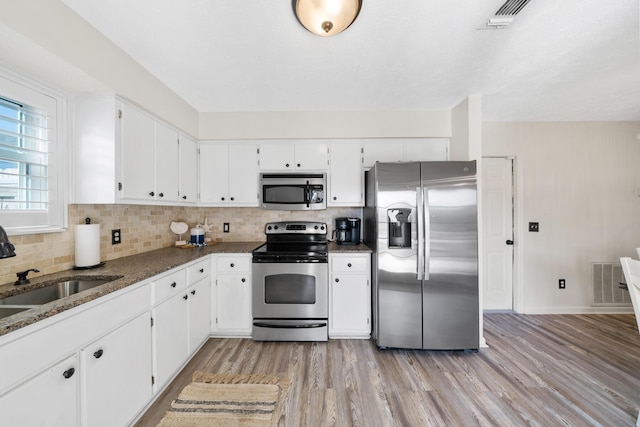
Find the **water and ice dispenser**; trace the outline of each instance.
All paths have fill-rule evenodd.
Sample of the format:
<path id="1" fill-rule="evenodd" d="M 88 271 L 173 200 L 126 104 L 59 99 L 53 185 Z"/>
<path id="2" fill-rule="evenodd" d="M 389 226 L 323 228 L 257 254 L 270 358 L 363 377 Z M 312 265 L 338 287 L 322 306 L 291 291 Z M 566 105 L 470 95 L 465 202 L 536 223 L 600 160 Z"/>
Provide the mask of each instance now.
<path id="1" fill-rule="evenodd" d="M 411 213 L 411 209 L 388 209 L 387 212 L 389 242 L 388 243 L 388 248 L 411 248 L 411 221 L 410 217 Z"/>

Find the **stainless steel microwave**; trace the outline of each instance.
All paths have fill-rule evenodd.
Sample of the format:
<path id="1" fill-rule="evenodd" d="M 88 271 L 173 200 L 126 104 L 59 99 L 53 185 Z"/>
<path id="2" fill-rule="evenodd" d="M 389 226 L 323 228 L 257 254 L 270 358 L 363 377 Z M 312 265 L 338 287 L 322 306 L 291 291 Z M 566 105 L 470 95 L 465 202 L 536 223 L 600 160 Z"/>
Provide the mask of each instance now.
<path id="1" fill-rule="evenodd" d="M 317 210 L 326 209 L 326 202 L 325 198 L 326 188 L 326 173 L 260 173 L 260 207 L 264 209 L 279 210 Z"/>

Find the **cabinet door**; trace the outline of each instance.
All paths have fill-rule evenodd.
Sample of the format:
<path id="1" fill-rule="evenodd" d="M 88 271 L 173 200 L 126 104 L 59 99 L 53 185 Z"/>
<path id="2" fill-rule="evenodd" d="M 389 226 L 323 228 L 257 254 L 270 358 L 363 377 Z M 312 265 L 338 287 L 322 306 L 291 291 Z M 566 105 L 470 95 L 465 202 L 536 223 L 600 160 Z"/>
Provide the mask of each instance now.
<path id="1" fill-rule="evenodd" d="M 260 144 L 260 170 L 294 170 L 294 158 L 293 145 L 290 143 L 284 143 L 271 142 Z"/>
<path id="2" fill-rule="evenodd" d="M 161 388 L 165 383 L 176 371 L 188 357 L 188 327 L 187 294 L 186 290 L 159 305 L 153 311 L 154 324 L 153 331 L 153 350 L 155 386 L 154 390 Z"/>
<path id="3" fill-rule="evenodd" d="M 221 275 L 217 275 L 217 331 L 220 333 L 247 335 L 251 333 L 252 314 L 251 309 L 251 276 L 248 272 L 247 274 Z"/>
<path id="4" fill-rule="evenodd" d="M 155 190 L 155 120 L 134 107 L 122 103 L 120 107 L 121 113 L 120 121 L 121 143 L 121 165 L 120 180 L 122 187 L 119 194 L 122 199 L 154 200 Z"/>
<path id="5" fill-rule="evenodd" d="M 330 152 L 329 190 L 330 192 L 327 202 L 327 206 L 363 206 L 364 202 L 363 191 L 364 191 L 362 161 L 362 144 L 336 143 L 331 145 Z"/>
<path id="6" fill-rule="evenodd" d="M 200 144 L 199 151 L 199 167 L 200 203 L 225 204 L 228 202 L 229 168 L 228 155 L 228 144 Z"/>
<path id="7" fill-rule="evenodd" d="M 229 145 L 229 155 L 228 159 L 229 175 L 228 179 L 229 187 L 229 203 L 235 206 L 239 205 L 244 206 L 258 206 L 258 175 L 257 144 L 229 144 Z"/>
<path id="8" fill-rule="evenodd" d="M 449 141 L 445 139 L 433 139 L 429 141 L 405 143 L 405 161 L 444 161 L 448 160 L 448 155 Z"/>
<path id="9" fill-rule="evenodd" d="M 204 278 L 188 289 L 189 313 L 189 354 L 192 354 L 207 338 L 211 332 L 210 316 L 211 312 L 211 295 L 210 278 Z"/>
<path id="10" fill-rule="evenodd" d="M 183 136 L 179 136 L 179 201 L 182 203 L 197 203 L 198 178 L 198 146 L 196 142 Z"/>
<path id="11" fill-rule="evenodd" d="M 357 335 L 361 334 L 368 335 L 370 332 L 370 291 L 368 275 L 356 275 L 340 274 L 332 276 L 331 283 L 331 292 L 330 335 Z"/>
<path id="12" fill-rule="evenodd" d="M 87 426 L 117 426 L 128 425 L 131 420 L 152 396 L 151 335 L 150 316 L 148 312 L 112 332 L 81 351 L 81 356 L 83 363 L 85 410 L 83 418 Z"/>
<path id="13" fill-rule="evenodd" d="M 79 426 L 78 417 L 78 366 L 77 359 L 75 355 L 48 369 L 0 398 L 0 417 L 2 425 L 11 426 Z"/>
<path id="14" fill-rule="evenodd" d="M 294 145 L 294 151 L 295 169 L 300 170 L 327 170 L 328 166 L 328 146 L 324 143 L 299 143 Z"/>
<path id="15" fill-rule="evenodd" d="M 179 156 L 178 133 L 160 122 L 156 122 L 155 151 L 155 199 L 159 201 L 170 202 L 177 202 L 179 189 Z"/>
<path id="16" fill-rule="evenodd" d="M 364 155 L 364 168 L 367 169 L 371 168 L 377 161 L 382 162 L 397 162 L 405 160 L 403 155 L 404 147 L 403 143 L 392 141 L 383 143 L 373 142 L 365 142 L 363 147 Z"/>

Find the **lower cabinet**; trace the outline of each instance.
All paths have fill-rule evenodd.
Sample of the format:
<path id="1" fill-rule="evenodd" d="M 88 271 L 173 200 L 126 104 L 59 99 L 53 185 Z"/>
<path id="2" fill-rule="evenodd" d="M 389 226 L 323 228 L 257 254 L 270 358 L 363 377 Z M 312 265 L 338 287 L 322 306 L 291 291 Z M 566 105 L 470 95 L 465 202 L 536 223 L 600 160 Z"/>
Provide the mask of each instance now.
<path id="1" fill-rule="evenodd" d="M 153 320 L 154 374 L 154 391 L 158 391 L 173 375 L 184 362 L 188 355 L 188 307 L 187 303 L 188 297 L 187 291 L 183 290 L 157 306 L 153 310 Z"/>
<path id="2" fill-rule="evenodd" d="M 251 278 L 250 274 L 242 274 L 238 275 L 217 275 L 217 333 L 222 334 L 236 336 L 250 336 L 252 324 L 251 301 Z"/>
<path id="3" fill-rule="evenodd" d="M 189 325 L 189 354 L 193 354 L 208 337 L 211 333 L 211 292 L 210 279 L 208 278 L 201 280 L 189 288 L 187 292 L 188 297 Z"/>
<path id="4" fill-rule="evenodd" d="M 150 313 L 147 312 L 91 344 L 80 352 L 84 375 L 81 379 L 83 383 L 83 395 L 85 399 L 83 426 L 122 426 L 130 424 L 133 418 L 152 396 L 152 383 Z"/>
<path id="5" fill-rule="evenodd" d="M 330 269 L 330 278 L 329 295 L 330 299 L 329 318 L 329 338 L 369 338 L 371 334 L 371 297 L 370 274 L 370 254 L 337 253 L 329 255 Z"/>
<path id="6" fill-rule="evenodd" d="M 76 354 L 63 361 L 52 366 L 0 398 L 0 424 L 8 426 L 79 426 L 77 405 L 79 396 L 78 363 Z"/>

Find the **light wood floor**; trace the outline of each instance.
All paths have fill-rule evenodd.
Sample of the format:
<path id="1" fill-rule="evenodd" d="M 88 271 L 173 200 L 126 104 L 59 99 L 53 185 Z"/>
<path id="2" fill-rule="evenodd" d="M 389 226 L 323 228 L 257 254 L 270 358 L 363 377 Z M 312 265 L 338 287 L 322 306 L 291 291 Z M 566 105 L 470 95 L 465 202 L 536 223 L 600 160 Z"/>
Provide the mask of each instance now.
<path id="1" fill-rule="evenodd" d="M 193 371 L 275 374 L 288 377 L 293 381 L 285 405 L 284 417 L 278 421 L 281 426 L 557 426 L 634 426 L 640 406 L 640 338 L 633 315 L 546 315 L 488 314 L 485 318 L 485 336 L 490 347 L 476 353 L 397 350 L 378 350 L 372 340 L 332 340 L 327 343 L 254 342 L 247 339 L 210 339 L 167 390 L 141 419 L 137 426 L 155 426 L 181 389 L 189 383 Z"/>

